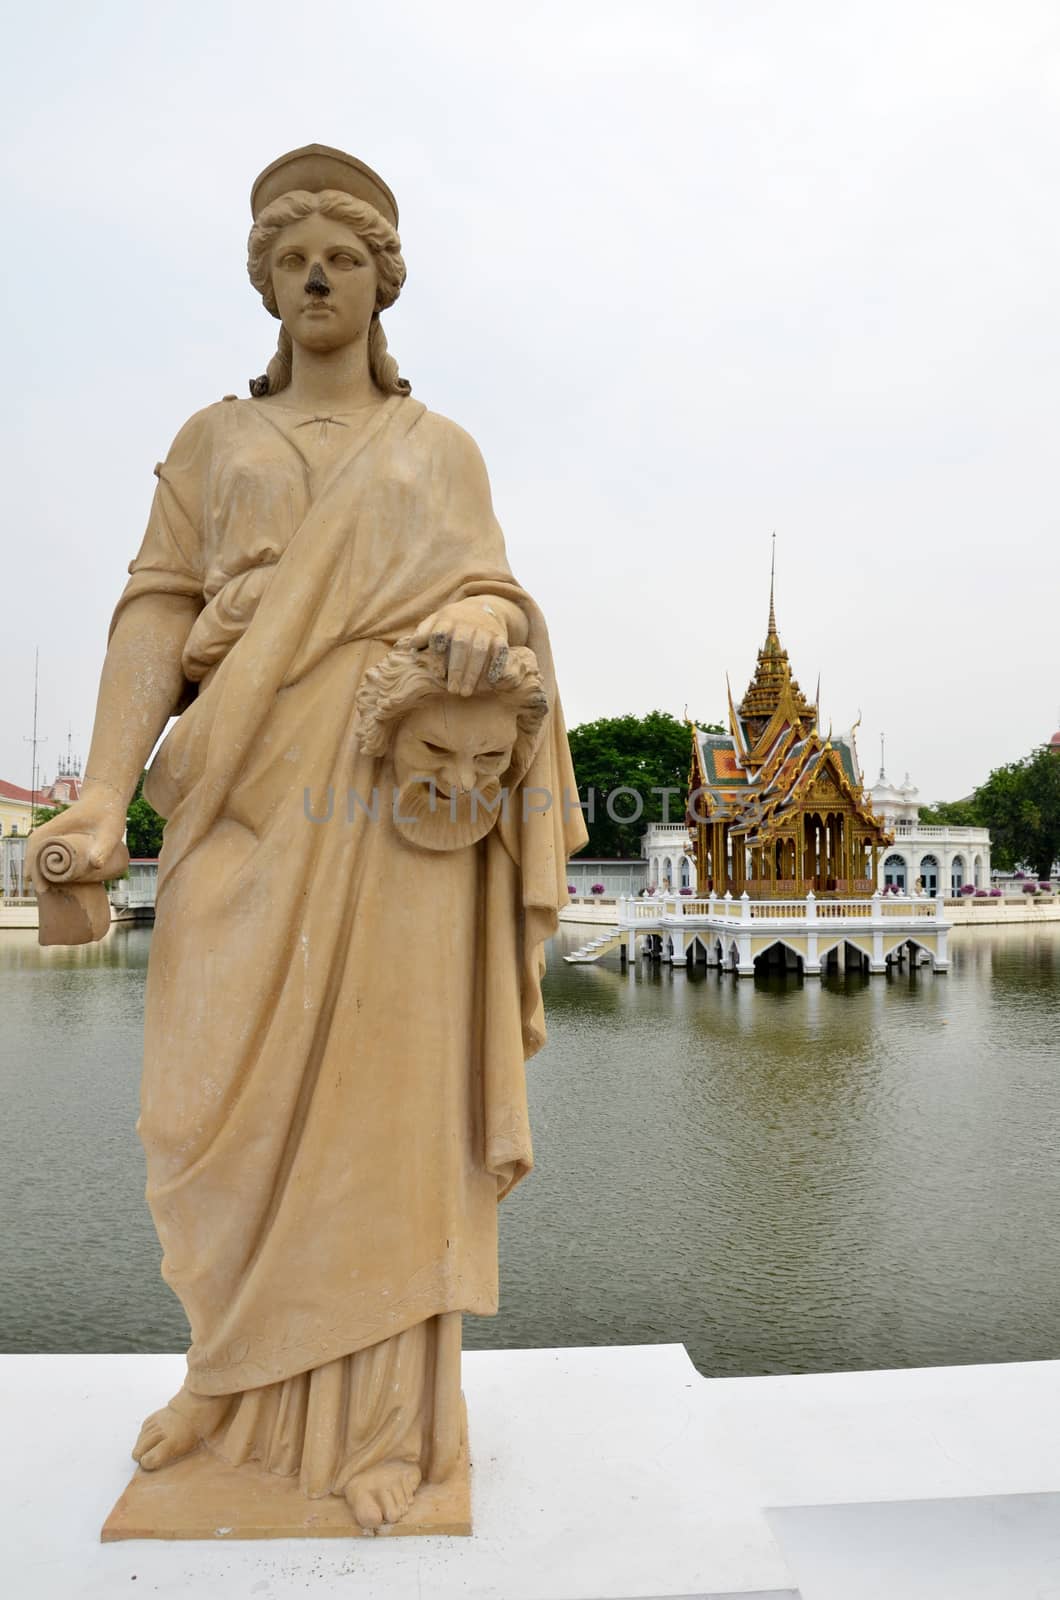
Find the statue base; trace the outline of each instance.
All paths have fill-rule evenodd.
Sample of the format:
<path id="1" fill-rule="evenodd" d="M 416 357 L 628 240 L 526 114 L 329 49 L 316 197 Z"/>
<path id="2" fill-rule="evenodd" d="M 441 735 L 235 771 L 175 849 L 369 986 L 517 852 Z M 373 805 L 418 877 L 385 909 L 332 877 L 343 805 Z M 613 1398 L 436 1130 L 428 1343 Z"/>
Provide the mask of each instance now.
<path id="1" fill-rule="evenodd" d="M 104 1523 L 100 1536 L 102 1543 L 138 1539 L 173 1540 L 254 1540 L 280 1538 L 344 1538 L 440 1535 L 463 1536 L 471 1534 L 470 1471 L 466 1416 L 464 1407 L 460 1451 L 456 1466 L 446 1481 L 421 1485 L 406 1517 L 396 1524 L 365 1530 L 357 1525 L 344 1498 L 338 1494 L 310 1500 L 300 1491 L 297 1478 L 274 1475 L 254 1462 L 232 1467 L 203 1446 L 167 1467 L 151 1472 L 138 1468 Z"/>

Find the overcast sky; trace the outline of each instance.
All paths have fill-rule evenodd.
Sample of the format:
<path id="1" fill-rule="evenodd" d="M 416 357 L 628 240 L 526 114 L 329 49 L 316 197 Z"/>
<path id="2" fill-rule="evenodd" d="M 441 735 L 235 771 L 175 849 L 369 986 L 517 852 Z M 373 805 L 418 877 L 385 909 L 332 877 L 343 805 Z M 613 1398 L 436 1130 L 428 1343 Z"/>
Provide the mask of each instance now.
<path id="1" fill-rule="evenodd" d="M 250 180 L 275 155 L 313 139 L 345 148 L 376 166 L 398 195 L 409 283 L 387 320 L 390 343 L 418 397 L 468 428 L 484 451 L 514 570 L 550 619 L 568 722 L 656 707 L 721 719 L 727 670 L 742 694 L 766 628 L 770 533 L 777 530 L 777 618 L 797 676 L 839 730 L 863 713 L 858 745 L 871 782 L 886 729 L 889 775 L 910 771 L 924 799 L 955 798 L 1050 735 L 1060 722 L 1057 623 L 1060 518 L 1056 466 L 1060 257 L 1060 10 L 1053 1 L 788 3 L 415 3 L 44 3 L 5 14 L 5 486 L 0 777 L 29 784 L 33 648 L 40 645 L 41 768 L 51 778 L 71 725 L 75 749 L 86 754 L 107 622 L 142 533 L 158 461 L 185 417 L 263 371 L 276 331 L 244 275 Z"/>

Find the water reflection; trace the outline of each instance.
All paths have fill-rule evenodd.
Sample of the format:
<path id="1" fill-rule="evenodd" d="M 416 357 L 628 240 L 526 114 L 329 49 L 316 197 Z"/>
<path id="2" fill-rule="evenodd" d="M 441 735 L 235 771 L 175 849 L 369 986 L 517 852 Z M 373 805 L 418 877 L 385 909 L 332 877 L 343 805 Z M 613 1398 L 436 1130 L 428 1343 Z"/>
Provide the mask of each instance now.
<path id="1" fill-rule="evenodd" d="M 1055 1239 L 1060 1206 L 1060 1056 L 1055 1023 L 1060 927 L 958 932 L 949 977 L 909 967 L 883 980 L 854 972 L 805 981 L 781 972 L 742 982 L 714 971 L 673 974 L 668 968 L 568 967 L 552 952 L 547 983 L 551 1043 L 528 1068 L 538 1169 L 502 1210 L 502 1316 L 468 1323 L 468 1343 L 476 1347 L 684 1340 L 703 1372 L 731 1374 L 1055 1357 L 1060 1298 Z M 101 945 L 75 951 L 39 951 L 31 934 L 0 934 L 0 993 L 4 1030 L 0 1195 L 9 1224 L 0 1237 L 0 1273 L 13 1288 L 0 1314 L 0 1344 L 7 1349 L 174 1349 L 185 1339 L 182 1311 L 157 1277 L 157 1249 L 142 1198 L 143 1165 L 134 1132 L 148 930 L 118 929 Z"/>

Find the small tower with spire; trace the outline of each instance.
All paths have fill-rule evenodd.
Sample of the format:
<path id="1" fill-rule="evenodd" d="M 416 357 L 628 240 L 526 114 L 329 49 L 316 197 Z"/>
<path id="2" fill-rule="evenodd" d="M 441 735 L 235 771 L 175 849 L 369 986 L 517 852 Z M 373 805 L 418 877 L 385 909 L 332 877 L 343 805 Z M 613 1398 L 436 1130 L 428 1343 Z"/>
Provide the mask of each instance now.
<path id="1" fill-rule="evenodd" d="M 68 726 L 68 732 L 66 752 L 65 757 L 60 757 L 58 765 L 58 777 L 81 779 L 81 757 L 73 755 L 72 742 L 72 727 Z"/>

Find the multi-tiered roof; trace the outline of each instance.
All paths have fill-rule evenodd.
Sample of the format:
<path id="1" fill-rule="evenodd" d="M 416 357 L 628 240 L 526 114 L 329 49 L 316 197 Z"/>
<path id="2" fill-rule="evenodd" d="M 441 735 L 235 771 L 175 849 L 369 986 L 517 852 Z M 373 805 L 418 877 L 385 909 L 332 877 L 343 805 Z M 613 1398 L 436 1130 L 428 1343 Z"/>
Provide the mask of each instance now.
<path id="1" fill-rule="evenodd" d="M 703 852 L 708 850 L 703 829 L 723 824 L 727 851 L 738 843 L 742 851 L 761 852 L 758 865 L 769 859 L 776 880 L 775 862 L 789 845 L 795 865 L 791 877 L 802 884 L 807 817 L 847 819 L 836 831 L 842 836 L 844 852 L 856 840 L 861 863 L 867 847 L 887 842 L 888 836 L 864 798 L 853 728 L 843 736 L 821 733 L 818 703 L 810 703 L 794 677 L 776 625 L 774 578 L 771 574 L 767 633 L 750 684 L 737 707 L 729 690 L 729 734 L 712 734 L 694 728 L 689 812 L 691 826 L 698 828 Z M 845 876 L 851 883 L 855 874 L 852 866 Z"/>

